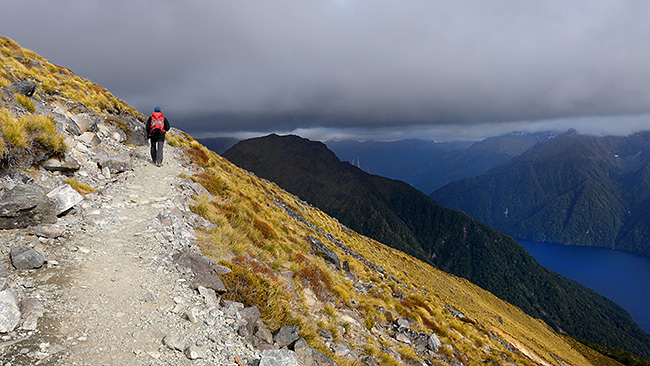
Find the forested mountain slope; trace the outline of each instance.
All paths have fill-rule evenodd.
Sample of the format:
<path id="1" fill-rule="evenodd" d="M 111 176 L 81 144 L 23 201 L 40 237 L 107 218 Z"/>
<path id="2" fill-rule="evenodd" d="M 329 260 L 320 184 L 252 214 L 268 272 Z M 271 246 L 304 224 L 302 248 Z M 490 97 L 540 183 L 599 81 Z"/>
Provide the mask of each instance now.
<path id="1" fill-rule="evenodd" d="M 644 254 L 650 256 L 650 210 L 650 132 L 642 132 L 626 137 L 598 137 L 581 135 L 571 131 L 543 144 L 537 145 L 521 155 L 479 177 L 468 178 L 454 182 L 432 193 L 431 197 L 444 205 L 461 210 L 495 228 L 517 238 L 545 242 L 606 247 Z"/>

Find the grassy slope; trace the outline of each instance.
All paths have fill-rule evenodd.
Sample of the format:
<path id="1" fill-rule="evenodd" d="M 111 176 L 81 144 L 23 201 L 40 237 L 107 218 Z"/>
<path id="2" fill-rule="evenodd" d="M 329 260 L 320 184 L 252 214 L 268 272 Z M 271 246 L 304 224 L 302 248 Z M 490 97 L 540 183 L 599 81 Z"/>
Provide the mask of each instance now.
<path id="1" fill-rule="evenodd" d="M 276 293 L 254 298 L 285 306 L 285 310 L 268 309 L 261 303 L 262 312 L 271 327 L 287 322 L 300 325 L 303 333 L 316 348 L 324 349 L 320 338 L 315 332 L 313 324 L 333 330 L 340 341 L 363 353 L 372 354 L 387 346 L 399 347 L 377 339 L 373 326 L 396 317 L 408 317 L 417 321 L 417 327 L 428 333 L 436 332 L 445 343 L 452 344 L 473 364 L 489 359 L 508 364 L 508 357 L 516 364 L 535 364 L 527 357 L 506 350 L 488 334 L 494 334 L 504 340 L 509 339 L 541 364 L 558 364 L 552 354 L 573 365 L 591 364 L 579 352 L 540 320 L 531 318 L 520 310 L 465 280 L 442 272 L 406 254 L 344 228 L 339 222 L 281 189 L 275 184 L 256 177 L 242 170 L 186 137 L 172 142 L 193 147 L 189 152 L 194 161 L 205 167 L 205 171 L 194 176 L 212 192 L 214 198 L 199 197 L 195 210 L 218 225 L 202 242 L 202 250 L 216 260 L 226 259 L 230 266 L 235 262 L 262 279 L 258 285 L 272 285 Z M 309 253 L 309 247 L 304 238 L 308 235 L 316 236 L 343 259 L 349 261 L 357 282 L 374 285 L 375 290 L 365 294 L 354 289 L 354 282 Z M 278 200 L 293 208 L 307 221 L 340 240 L 349 248 L 387 271 L 383 275 L 369 269 L 356 259 L 345 255 L 319 232 L 290 218 L 285 212 L 274 205 Z M 317 268 L 332 283 L 332 300 L 314 303 L 306 300 L 318 285 L 312 281 L 301 281 L 299 274 L 307 268 Z M 443 307 L 450 304 L 478 322 L 476 326 L 464 323 L 453 317 Z M 359 320 L 359 324 L 344 324 L 342 314 L 351 314 Z M 339 333 L 337 324 L 349 328 L 347 337 Z M 246 295 L 237 299 L 253 305 Z M 249 287 L 249 292 L 256 293 L 262 289 Z M 253 262 L 241 259 L 249 256 L 255 258 Z M 392 294 L 403 294 L 402 300 Z M 382 306 L 386 312 L 377 311 Z"/>

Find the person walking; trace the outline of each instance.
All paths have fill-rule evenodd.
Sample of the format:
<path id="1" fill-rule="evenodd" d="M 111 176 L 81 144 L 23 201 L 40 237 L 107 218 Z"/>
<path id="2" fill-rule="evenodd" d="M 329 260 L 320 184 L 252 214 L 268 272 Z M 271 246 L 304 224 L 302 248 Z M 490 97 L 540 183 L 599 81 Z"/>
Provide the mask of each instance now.
<path id="1" fill-rule="evenodd" d="M 146 122 L 146 132 L 148 137 L 151 141 L 151 155 L 153 163 L 158 166 L 162 166 L 163 156 L 163 149 L 165 137 L 165 133 L 170 129 L 169 121 L 163 115 L 160 107 L 156 106 L 151 116 L 149 116 Z"/>

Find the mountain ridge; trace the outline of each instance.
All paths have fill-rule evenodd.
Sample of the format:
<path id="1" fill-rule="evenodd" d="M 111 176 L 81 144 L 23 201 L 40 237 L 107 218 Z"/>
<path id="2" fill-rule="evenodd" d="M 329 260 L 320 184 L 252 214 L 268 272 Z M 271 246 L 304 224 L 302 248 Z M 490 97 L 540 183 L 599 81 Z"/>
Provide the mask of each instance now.
<path id="1" fill-rule="evenodd" d="M 368 173 L 406 182 L 427 194 L 457 179 L 479 175 L 521 153 L 536 143 L 546 141 L 557 134 L 552 132 L 528 133 L 513 133 L 492 137 L 476 142 L 438 142 L 426 140 L 400 140 L 389 142 L 366 141 L 362 142 L 350 141 L 326 141 L 325 144 L 343 161 L 347 161 Z"/>

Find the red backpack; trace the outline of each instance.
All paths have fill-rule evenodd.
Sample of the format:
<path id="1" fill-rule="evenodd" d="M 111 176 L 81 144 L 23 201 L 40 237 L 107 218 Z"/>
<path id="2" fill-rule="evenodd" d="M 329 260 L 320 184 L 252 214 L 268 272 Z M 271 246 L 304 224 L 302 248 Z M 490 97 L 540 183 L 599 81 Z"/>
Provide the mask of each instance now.
<path id="1" fill-rule="evenodd" d="M 164 117 L 162 113 L 160 112 L 153 112 L 151 118 L 151 135 L 157 135 L 164 134 Z"/>

